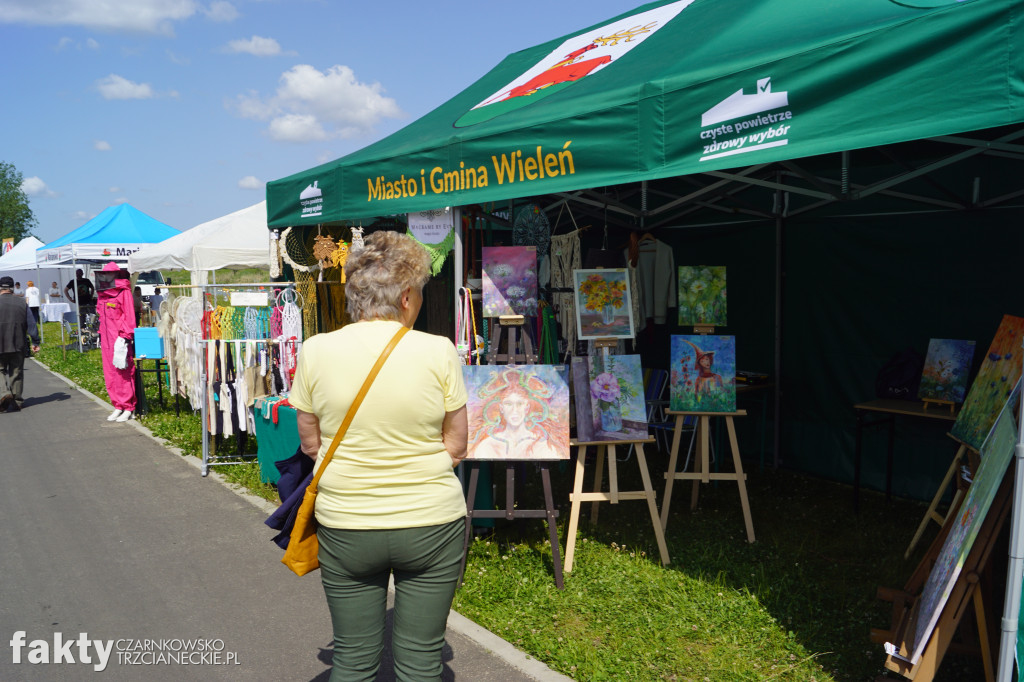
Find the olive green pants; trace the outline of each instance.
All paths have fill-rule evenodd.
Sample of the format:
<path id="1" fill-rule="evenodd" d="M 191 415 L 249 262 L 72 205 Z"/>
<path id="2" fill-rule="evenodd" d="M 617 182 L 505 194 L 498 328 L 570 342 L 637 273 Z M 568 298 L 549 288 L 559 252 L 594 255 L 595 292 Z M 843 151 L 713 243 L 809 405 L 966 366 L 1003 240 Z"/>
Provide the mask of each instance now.
<path id="1" fill-rule="evenodd" d="M 320 527 L 317 532 L 322 581 L 332 619 L 334 643 L 332 682 L 357 682 L 375 680 L 383 653 L 388 577 L 394 572 L 395 590 L 392 641 L 395 675 L 397 681 L 424 682 L 440 679 L 447 618 L 458 582 L 461 562 L 465 549 L 465 520 L 460 519 L 444 525 L 390 530 L 345 530 Z"/>

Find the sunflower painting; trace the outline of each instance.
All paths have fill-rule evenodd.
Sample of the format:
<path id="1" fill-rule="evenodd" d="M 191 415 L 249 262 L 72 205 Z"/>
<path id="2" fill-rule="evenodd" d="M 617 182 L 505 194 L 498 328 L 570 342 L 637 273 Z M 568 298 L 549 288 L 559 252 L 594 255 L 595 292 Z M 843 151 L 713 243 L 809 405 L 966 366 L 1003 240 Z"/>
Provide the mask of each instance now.
<path id="1" fill-rule="evenodd" d="M 578 338 L 583 339 L 616 338 L 634 338 L 634 322 L 632 314 L 631 294 L 626 269 L 593 269 L 591 270 L 574 270 L 574 276 Z"/>
<path id="2" fill-rule="evenodd" d="M 677 284 L 678 290 L 678 322 L 680 326 L 706 325 L 727 326 L 727 311 L 726 266 L 681 266 L 678 270 Z"/>

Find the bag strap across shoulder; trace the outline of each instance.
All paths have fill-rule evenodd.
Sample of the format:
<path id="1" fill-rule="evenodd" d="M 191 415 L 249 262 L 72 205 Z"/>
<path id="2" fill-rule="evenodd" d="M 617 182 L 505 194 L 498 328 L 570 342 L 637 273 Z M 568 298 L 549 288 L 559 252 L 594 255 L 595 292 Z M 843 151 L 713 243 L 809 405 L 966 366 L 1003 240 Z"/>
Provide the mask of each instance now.
<path id="1" fill-rule="evenodd" d="M 315 494 L 317 490 L 319 480 L 332 459 L 335 451 L 348 429 L 360 405 L 377 375 L 394 348 L 409 329 L 402 325 L 384 349 L 369 373 L 349 408 L 346 415 L 308 489 Z"/>

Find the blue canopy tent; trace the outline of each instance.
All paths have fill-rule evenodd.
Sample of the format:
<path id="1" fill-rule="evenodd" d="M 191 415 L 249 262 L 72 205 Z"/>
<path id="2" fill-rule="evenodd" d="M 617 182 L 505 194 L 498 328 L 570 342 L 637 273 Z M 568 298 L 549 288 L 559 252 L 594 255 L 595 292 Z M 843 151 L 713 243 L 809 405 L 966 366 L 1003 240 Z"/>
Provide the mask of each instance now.
<path id="1" fill-rule="evenodd" d="M 179 234 L 178 230 L 163 223 L 127 204 L 107 208 L 98 215 L 70 233 L 41 247 L 36 250 L 36 263 L 43 268 L 66 265 L 76 268 L 80 265 L 97 265 L 111 261 L 126 265 L 129 256 L 146 244 L 157 243 Z M 81 319 L 78 301 L 76 296 L 76 319 Z M 81 335 L 79 335 L 79 350 L 81 351 Z"/>

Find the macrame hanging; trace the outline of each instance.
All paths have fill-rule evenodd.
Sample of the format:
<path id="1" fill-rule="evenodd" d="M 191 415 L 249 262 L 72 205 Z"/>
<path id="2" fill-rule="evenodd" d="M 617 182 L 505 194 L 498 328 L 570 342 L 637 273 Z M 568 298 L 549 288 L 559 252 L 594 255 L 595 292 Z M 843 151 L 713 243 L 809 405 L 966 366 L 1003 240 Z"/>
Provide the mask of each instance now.
<path id="1" fill-rule="evenodd" d="M 283 244 L 280 250 L 282 258 L 297 272 L 311 273 L 317 266 L 317 260 L 306 244 L 301 231 L 297 231 L 291 227 L 284 229 L 281 240 Z"/>
<path id="2" fill-rule="evenodd" d="M 314 240 L 312 252 L 313 257 L 317 260 L 320 270 L 320 278 L 322 281 L 323 272 L 326 268 L 327 264 L 337 247 L 337 245 L 331 236 L 320 233 L 320 228 L 318 225 L 318 233 Z"/>
<path id="3" fill-rule="evenodd" d="M 425 248 L 429 254 L 431 259 L 431 273 L 434 277 L 440 272 L 443 267 L 448 255 L 454 247 L 454 229 L 447 234 L 442 242 L 435 244 L 426 244 L 418 240 L 410 231 L 408 234 L 411 239 Z"/>
<path id="4" fill-rule="evenodd" d="M 329 255 L 329 260 L 330 266 L 339 269 L 339 279 L 343 285 L 346 281 L 344 267 L 350 253 L 349 245 L 343 241 L 339 241 L 335 249 Z"/>
<path id="5" fill-rule="evenodd" d="M 280 277 L 281 271 L 280 236 L 279 230 L 272 230 L 270 237 L 270 244 L 269 273 L 272 278 Z"/>

